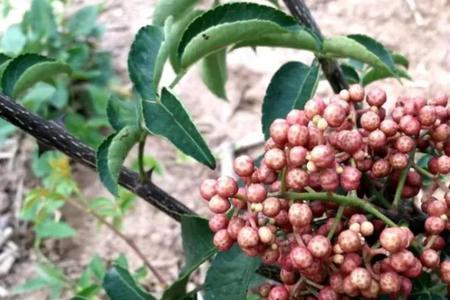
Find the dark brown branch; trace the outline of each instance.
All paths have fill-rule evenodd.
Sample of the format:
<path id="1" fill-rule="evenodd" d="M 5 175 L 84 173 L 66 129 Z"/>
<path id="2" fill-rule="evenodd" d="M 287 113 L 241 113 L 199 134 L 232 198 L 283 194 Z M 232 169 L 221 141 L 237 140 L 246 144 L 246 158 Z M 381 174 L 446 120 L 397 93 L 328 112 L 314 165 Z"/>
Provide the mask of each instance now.
<path id="1" fill-rule="evenodd" d="M 96 158 L 95 151 L 78 140 L 66 131 L 62 126 L 55 122 L 46 120 L 30 112 L 4 95 L 0 94 L 0 117 L 18 127 L 38 140 L 39 143 L 62 152 L 72 159 L 92 169 L 96 169 Z M 196 214 L 186 206 L 172 197 L 156 185 L 151 182 L 144 184 L 141 183 L 139 174 L 123 167 L 119 177 L 119 184 L 178 221 L 180 220 L 180 215 L 185 214 Z"/>
<path id="2" fill-rule="evenodd" d="M 304 0 L 284 0 L 284 2 L 287 7 L 292 15 L 297 19 L 300 24 L 309 28 L 314 31 L 317 36 L 321 39 L 323 39 L 323 37 L 319 27 L 313 18 L 308 8 L 304 2 Z M 342 90 L 348 88 L 348 85 L 343 74 L 341 69 L 336 61 L 332 59 L 326 58 L 319 58 L 322 69 L 334 92 L 338 93 Z"/>
<path id="3" fill-rule="evenodd" d="M 0 94 L 0 117 L 11 123 L 37 139 L 38 142 L 52 149 L 58 150 L 74 160 L 92 169 L 96 170 L 96 158 L 95 151 L 84 144 L 66 131 L 62 126 L 55 122 L 46 120 L 30 112 L 4 95 Z M 146 183 L 145 185 L 141 183 L 139 174 L 123 167 L 119 177 L 119 184 L 176 220 L 180 221 L 181 215 L 195 215 L 196 213 L 174 198 L 156 185 L 151 182 Z M 257 272 L 271 279 L 279 281 L 279 269 L 271 266 L 262 265 Z"/>

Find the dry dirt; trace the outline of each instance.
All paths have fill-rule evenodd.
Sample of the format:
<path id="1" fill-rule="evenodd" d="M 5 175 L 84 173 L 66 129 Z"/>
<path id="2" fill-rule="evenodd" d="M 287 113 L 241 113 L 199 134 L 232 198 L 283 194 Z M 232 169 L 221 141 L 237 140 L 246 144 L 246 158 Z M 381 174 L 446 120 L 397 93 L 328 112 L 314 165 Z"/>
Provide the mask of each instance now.
<path id="1" fill-rule="evenodd" d="M 450 93 L 450 0 L 415 1 L 411 0 L 367 0 L 315 1 L 309 0 L 308 3 L 317 21 L 325 35 L 363 33 L 373 36 L 395 51 L 405 54 L 410 60 L 410 74 L 415 80 L 411 82 L 405 82 L 403 86 L 392 80 L 384 81 L 381 85 L 389 89 L 389 96 L 395 98 L 406 89 L 429 95 L 438 89 Z M 225 142 L 236 142 L 241 143 L 260 139 L 260 109 L 265 90 L 275 70 L 286 61 L 296 59 L 308 62 L 312 59 L 311 55 L 298 51 L 274 49 L 258 49 L 257 54 L 247 49 L 243 49 L 231 53 L 229 57 L 229 81 L 227 86 L 230 102 L 226 103 L 212 96 L 200 81 L 197 69 L 193 68 L 177 87 L 176 90 L 203 131 L 210 146 L 218 153 Z M 125 220 L 124 232 L 135 240 L 155 266 L 168 281 L 174 279 L 182 264 L 182 254 L 178 224 L 140 200 Z M 138 260 L 121 241 L 105 228 L 98 229 L 93 219 L 82 215 L 68 207 L 64 212 L 68 222 L 79 230 L 75 239 L 59 247 L 60 255 L 55 256 L 59 264 L 71 274 L 77 274 L 93 253 L 97 253 L 106 258 L 113 258 L 120 252 L 126 252 L 134 267 L 138 266 Z M 113 51 L 120 74 L 126 79 L 126 58 L 129 46 L 138 27 L 150 23 L 154 1 L 134 0 L 127 1 L 109 0 L 104 3 L 105 10 L 100 20 L 107 28 L 103 48 Z M 199 182 L 214 173 L 195 163 L 177 163 L 175 150 L 169 143 L 158 138 L 150 138 L 147 144 L 147 151 L 158 158 L 165 168 L 164 176 L 154 178 L 157 183 L 181 201 L 201 214 L 206 214 L 204 204 L 198 199 L 197 188 Z M 75 171 L 81 181 L 87 196 L 107 195 L 93 172 L 78 166 Z M 15 268 L 11 275 L 3 279 L 8 286 L 23 282 L 31 275 L 32 259 L 26 256 Z M 21 297 L 21 299 L 43 299 L 43 294 Z M 164 82 L 169 82 L 174 77 L 169 70 L 164 77 Z M 321 92 L 329 91 L 327 84 L 323 82 L 319 87 Z M 150 276 L 149 286 L 157 282 Z M 74 6 L 80 5 L 81 1 L 73 1 Z M 94 2 L 85 0 L 84 4 Z"/>

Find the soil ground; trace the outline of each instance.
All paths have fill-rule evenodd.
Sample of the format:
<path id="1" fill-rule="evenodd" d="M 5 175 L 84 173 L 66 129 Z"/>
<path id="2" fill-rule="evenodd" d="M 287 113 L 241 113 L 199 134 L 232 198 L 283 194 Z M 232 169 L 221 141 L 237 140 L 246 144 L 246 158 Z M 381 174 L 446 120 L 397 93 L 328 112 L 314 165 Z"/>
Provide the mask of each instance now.
<path id="1" fill-rule="evenodd" d="M 410 74 L 414 80 L 400 85 L 397 81 L 387 80 L 377 84 L 388 89 L 388 94 L 393 100 L 407 89 L 414 92 L 430 95 L 438 91 L 450 92 L 450 0 L 440 0 L 416 1 L 412 0 L 360 0 L 318 1 L 306 0 L 324 35 L 359 33 L 368 34 L 383 42 L 387 47 L 405 55 L 410 59 Z M 231 52 L 228 60 L 229 78 L 227 85 L 229 103 L 219 100 L 209 93 L 200 80 L 197 68 L 192 68 L 176 89 L 204 134 L 210 146 L 219 154 L 224 144 L 235 142 L 239 144 L 261 139 L 260 110 L 264 93 L 272 75 L 283 62 L 296 59 L 308 62 L 313 58 L 310 54 L 284 49 L 258 49 L 257 53 L 247 49 Z M 138 201 L 136 206 L 125 219 L 124 232 L 136 242 L 163 276 L 169 281 L 174 279 L 182 266 L 182 254 L 179 225 L 168 217 L 142 201 Z M 57 245 L 53 259 L 71 275 L 78 274 L 94 252 L 110 260 L 120 252 L 126 253 L 135 268 L 140 262 L 129 249 L 106 228 L 98 228 L 93 219 L 67 207 L 64 211 L 64 216 L 72 226 L 78 230 L 78 234 L 73 240 Z M 102 48 L 113 51 L 117 68 L 122 77 L 126 79 L 126 56 L 134 34 L 141 25 L 149 24 L 155 1 L 133 0 L 128 1 L 108 0 L 103 2 L 105 9 L 100 20 L 106 27 L 105 37 Z M 201 180 L 214 174 L 198 164 L 189 162 L 178 163 L 175 149 L 167 142 L 158 138 L 150 138 L 147 144 L 147 151 L 156 157 L 164 167 L 164 176 L 155 178 L 156 183 L 200 214 L 207 214 L 206 210 L 197 193 L 197 187 Z M 5 278 L 0 278 L 0 286 L 9 287 L 23 282 L 32 276 L 33 254 L 22 250 L 22 258 L 14 267 L 12 273 Z M 88 197 L 107 195 L 93 172 L 78 165 L 74 170 Z M 45 292 L 20 297 L 20 299 L 45 299 Z M 325 82 L 318 88 L 324 94 L 330 90 Z M 94 1 L 84 0 L 71 3 L 74 7 Z M 173 77 L 169 69 L 163 80 L 168 83 Z M 150 276 L 149 285 L 158 289 L 156 280 Z M 21 168 L 27 168 L 27 164 L 22 164 Z M 24 187 L 30 187 L 31 182 Z"/>

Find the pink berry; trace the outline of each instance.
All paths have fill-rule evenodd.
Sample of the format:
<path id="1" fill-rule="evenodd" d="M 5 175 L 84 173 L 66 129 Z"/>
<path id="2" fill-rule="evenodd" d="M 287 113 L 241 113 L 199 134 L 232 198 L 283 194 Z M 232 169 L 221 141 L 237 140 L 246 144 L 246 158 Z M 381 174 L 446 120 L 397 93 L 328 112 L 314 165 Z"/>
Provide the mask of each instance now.
<path id="1" fill-rule="evenodd" d="M 369 105 L 374 106 L 381 107 L 386 101 L 387 97 L 385 91 L 379 88 L 373 88 L 367 93 L 366 100 Z"/>
<path id="2" fill-rule="evenodd" d="M 329 239 L 322 235 L 314 235 L 307 245 L 307 248 L 312 255 L 317 258 L 323 258 L 327 256 L 331 253 L 331 244 Z"/>
<path id="3" fill-rule="evenodd" d="M 279 145 L 283 145 L 286 143 L 287 139 L 287 134 L 289 127 L 288 123 L 283 119 L 276 119 L 271 125 L 269 131 L 270 129 L 270 135 L 274 142 Z"/>
<path id="4" fill-rule="evenodd" d="M 308 185 L 308 176 L 307 172 L 299 168 L 295 168 L 289 170 L 286 175 L 286 182 L 288 187 L 299 190 L 305 189 L 303 188 Z"/>
<path id="5" fill-rule="evenodd" d="M 410 152 L 414 148 L 415 144 L 414 140 L 411 137 L 407 136 L 400 136 L 396 141 L 395 146 L 397 150 L 403 153 L 407 153 Z"/>
<path id="6" fill-rule="evenodd" d="M 437 160 L 437 165 L 439 173 L 444 174 L 450 173 L 450 157 L 446 155 L 441 155 Z"/>
<path id="7" fill-rule="evenodd" d="M 227 228 L 228 223 L 228 219 L 226 215 L 224 214 L 215 214 L 209 221 L 209 227 L 213 232 L 217 232 L 220 230 Z"/>
<path id="8" fill-rule="evenodd" d="M 341 149 L 346 152 L 350 154 L 353 154 L 359 150 L 360 150 L 363 145 L 362 137 L 361 136 L 359 132 L 355 130 L 350 130 L 352 131 L 344 131 L 340 133 L 338 139 L 338 143 Z"/>
<path id="9" fill-rule="evenodd" d="M 317 167 L 321 168 L 325 168 L 330 167 L 333 163 L 335 159 L 335 155 L 334 151 L 330 146 L 326 145 L 318 145 L 313 148 L 310 154 L 311 158 L 311 160 Z"/>
<path id="10" fill-rule="evenodd" d="M 410 251 L 406 250 L 401 250 L 401 251 L 394 253 L 390 258 L 390 264 L 395 271 L 398 272 L 404 272 L 413 265 L 415 261 L 415 257 L 414 256 Z"/>
<path id="11" fill-rule="evenodd" d="M 436 120 L 437 116 L 436 115 L 436 111 L 434 107 L 429 105 L 426 105 L 420 109 L 418 116 L 418 119 L 421 124 L 425 126 L 430 126 L 434 124 Z"/>
<path id="12" fill-rule="evenodd" d="M 267 244 L 272 243 L 274 239 L 274 235 L 270 228 L 266 226 L 261 226 L 263 227 L 259 227 L 258 232 L 259 238 L 261 242 Z"/>
<path id="13" fill-rule="evenodd" d="M 276 148 L 272 149 L 271 149 L 265 153 L 264 160 L 264 162 L 270 169 L 275 170 L 279 170 L 283 168 L 286 164 L 286 158 L 283 150 Z"/>
<path id="14" fill-rule="evenodd" d="M 289 292 L 284 286 L 280 285 L 273 287 L 270 292 L 268 298 L 268 300 L 288 300 L 289 298 Z"/>
<path id="15" fill-rule="evenodd" d="M 383 120 L 380 124 L 380 130 L 388 137 L 394 136 L 398 131 L 399 126 L 398 125 L 395 121 L 388 119 L 387 120 Z"/>
<path id="16" fill-rule="evenodd" d="M 233 167 L 236 174 L 242 177 L 246 177 L 250 176 L 253 172 L 254 168 L 254 165 L 252 159 L 247 155 L 242 155 L 238 157 L 234 160 L 234 162 Z"/>
<path id="17" fill-rule="evenodd" d="M 217 232 L 214 235 L 213 239 L 213 243 L 218 250 L 222 252 L 229 250 L 232 246 L 234 241 L 233 240 L 229 235 L 226 229 L 222 229 Z"/>
<path id="18" fill-rule="evenodd" d="M 388 161 L 384 159 L 379 159 L 373 163 L 371 170 L 374 177 L 379 178 L 387 176 L 389 174 L 391 166 L 390 165 Z"/>
<path id="19" fill-rule="evenodd" d="M 450 135 L 450 127 L 446 124 L 441 124 L 432 130 L 431 131 L 431 136 L 434 141 L 439 142 L 443 142 L 447 141 Z"/>
<path id="20" fill-rule="evenodd" d="M 340 181 L 342 188 L 343 188 L 348 191 L 357 190 L 360 184 L 362 174 L 357 168 L 350 166 L 346 166 L 340 176 Z"/>
<path id="21" fill-rule="evenodd" d="M 399 228 L 397 227 L 393 227 L 391 228 L 386 228 L 382 231 L 380 236 L 379 239 L 381 246 L 388 251 L 392 253 L 398 252 L 399 251 L 405 248 L 405 246 L 403 242 L 404 235 L 403 231 Z"/>
<path id="22" fill-rule="evenodd" d="M 256 183 L 257 184 L 250 184 L 247 188 L 246 194 L 247 198 L 248 201 L 252 203 L 259 203 L 263 201 L 266 198 L 267 192 L 264 186 L 264 185 Z"/>
<path id="23" fill-rule="evenodd" d="M 323 190 L 331 192 L 336 191 L 339 186 L 339 177 L 335 169 L 326 169 L 326 170 L 322 171 L 320 176 L 320 180 L 321 186 Z"/>
<path id="24" fill-rule="evenodd" d="M 393 169 L 398 170 L 404 169 L 407 166 L 408 162 L 408 157 L 407 155 L 403 153 L 398 152 L 391 155 L 390 155 L 389 159 L 390 165 L 391 165 Z"/>
<path id="25" fill-rule="evenodd" d="M 307 145 L 309 137 L 309 131 L 307 127 L 303 125 L 295 124 L 290 126 L 287 135 L 288 141 L 291 146 L 302 146 Z"/>
<path id="26" fill-rule="evenodd" d="M 368 143 L 370 147 L 374 149 L 381 148 L 386 145 L 386 136 L 382 130 L 377 129 L 369 133 L 368 139 Z"/>
<path id="27" fill-rule="evenodd" d="M 399 124 L 400 129 L 406 134 L 410 136 L 416 136 L 419 134 L 421 127 L 420 122 L 414 117 L 410 115 L 405 115 L 400 119 Z"/>
<path id="28" fill-rule="evenodd" d="M 349 87 L 349 89 L 350 101 L 355 102 L 359 102 L 363 101 L 365 93 L 364 88 L 360 85 L 356 84 Z"/>
<path id="29" fill-rule="evenodd" d="M 249 248 L 257 246 L 259 242 L 259 236 L 257 231 L 251 227 L 247 226 L 241 229 L 238 234 L 237 239 L 238 243 L 241 248 Z"/>
<path id="30" fill-rule="evenodd" d="M 281 207 L 280 200 L 277 198 L 273 197 L 269 197 L 263 201 L 263 213 L 268 217 L 275 217 L 280 211 Z"/>
<path id="31" fill-rule="evenodd" d="M 232 239 L 237 239 L 238 234 L 240 231 L 245 225 L 245 221 L 241 218 L 237 216 L 235 216 L 231 218 L 228 225 L 227 230 L 228 233 Z"/>
<path id="32" fill-rule="evenodd" d="M 353 285 L 360 289 L 366 289 L 370 287 L 371 280 L 371 276 L 369 272 L 364 268 L 359 267 L 355 269 L 350 273 L 350 279 Z"/>
<path id="33" fill-rule="evenodd" d="M 438 235 L 442 232 L 443 232 L 446 227 L 446 222 L 442 219 L 439 217 L 433 216 L 429 216 L 425 221 L 425 230 L 429 233 L 434 235 Z"/>
<path id="34" fill-rule="evenodd" d="M 296 109 L 292 109 L 288 114 L 287 113 L 286 120 L 289 125 L 299 124 L 300 125 L 307 125 L 309 121 L 309 120 L 306 116 L 305 112 L 301 110 Z"/>
<path id="35" fill-rule="evenodd" d="M 208 201 L 216 194 L 216 180 L 211 179 L 207 179 L 203 181 L 200 186 L 200 193 L 203 198 Z"/>
<path id="36" fill-rule="evenodd" d="M 313 262 L 313 257 L 312 255 L 307 248 L 298 246 L 291 250 L 290 255 L 292 261 L 298 268 L 303 269 L 310 267 Z"/>
<path id="37" fill-rule="evenodd" d="M 422 253 L 420 257 L 420 259 L 423 265 L 426 267 L 433 269 L 438 267 L 440 263 L 440 258 L 438 254 L 435 250 L 431 249 L 425 249 Z"/>
<path id="38" fill-rule="evenodd" d="M 338 243 L 342 250 L 346 253 L 356 252 L 360 250 L 361 248 L 361 242 L 359 237 L 357 233 L 351 230 L 346 230 L 342 232 L 341 232 L 338 237 Z"/>
<path id="39" fill-rule="evenodd" d="M 329 126 L 334 127 L 338 127 L 343 123 L 347 116 L 346 112 L 342 107 L 337 104 L 333 103 L 331 103 L 325 108 L 324 113 L 323 115 Z"/>
<path id="40" fill-rule="evenodd" d="M 218 195 L 224 198 L 228 198 L 233 196 L 237 193 L 238 189 L 238 187 L 236 181 L 232 178 L 227 176 L 223 176 L 218 179 L 216 185 L 216 190 Z"/>
<path id="41" fill-rule="evenodd" d="M 212 212 L 217 214 L 221 214 L 225 213 L 230 209 L 231 205 L 228 199 L 226 199 L 218 195 L 214 195 L 209 202 L 209 208 Z"/>
<path id="42" fill-rule="evenodd" d="M 293 147 L 289 150 L 288 163 L 290 167 L 299 167 L 307 163 L 306 157 L 307 155 L 307 149 L 301 146 L 296 146 L 294 147 Z"/>
<path id="43" fill-rule="evenodd" d="M 297 203 L 293 203 L 289 209 L 288 216 L 290 222 L 293 226 L 298 227 L 302 227 L 306 226 L 310 224 L 313 218 L 313 216 L 312 212 L 310 208 L 307 204 Z"/>
<path id="44" fill-rule="evenodd" d="M 360 121 L 361 127 L 365 129 L 365 130 L 372 131 L 378 128 L 380 124 L 381 120 L 379 116 L 376 112 L 372 111 L 367 111 L 361 116 Z"/>
<path id="45" fill-rule="evenodd" d="M 400 278 L 398 274 L 393 272 L 387 272 L 380 274 L 380 280 L 379 282 L 381 291 L 388 294 L 392 293 L 396 293 L 400 291 L 401 287 L 401 282 Z"/>

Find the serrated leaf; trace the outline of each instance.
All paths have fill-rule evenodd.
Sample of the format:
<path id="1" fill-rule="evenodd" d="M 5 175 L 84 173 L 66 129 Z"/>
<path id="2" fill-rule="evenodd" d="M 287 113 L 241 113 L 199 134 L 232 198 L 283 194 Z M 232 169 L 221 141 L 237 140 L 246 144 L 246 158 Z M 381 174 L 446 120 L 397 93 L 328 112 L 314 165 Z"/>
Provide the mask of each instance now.
<path id="1" fill-rule="evenodd" d="M 56 32 L 57 26 L 54 17 L 52 8 L 48 0 L 33 0 L 31 6 L 28 17 L 29 17 L 30 26 L 33 32 L 34 32 L 41 36 L 45 35 L 50 36 Z"/>
<path id="2" fill-rule="evenodd" d="M 86 6 L 80 9 L 72 16 L 69 18 L 67 26 L 68 26 L 68 30 L 72 35 L 77 36 L 84 36 L 88 35 L 93 31 L 96 26 L 96 21 L 99 11 L 99 5 L 92 5 L 90 6 Z"/>
<path id="3" fill-rule="evenodd" d="M 203 263 L 215 254 L 216 250 L 212 242 L 213 238 L 213 235 L 209 228 L 207 220 L 196 216 L 186 216 L 181 217 L 182 236 L 183 248 L 185 254 L 186 262 L 184 267 L 179 277 L 164 293 L 162 299 L 165 300 L 175 300 L 182 299 L 186 294 L 186 285 L 190 275 L 194 271 Z"/>
<path id="4" fill-rule="evenodd" d="M 124 161 L 130 150 L 139 140 L 141 136 L 141 132 L 139 128 L 131 126 L 126 126 L 117 133 L 109 136 L 99 147 L 97 153 L 97 167 L 101 181 L 108 190 L 114 195 L 118 196 L 118 186 L 117 184 L 119 175 Z"/>
<path id="5" fill-rule="evenodd" d="M 25 35 L 22 30 L 21 26 L 18 23 L 9 27 L 8 28 L 1 38 L 0 47 L 4 53 L 10 54 L 14 56 L 20 53 L 25 45 L 27 40 Z"/>
<path id="6" fill-rule="evenodd" d="M 192 120 L 190 116 L 182 104 L 175 95 L 171 93 L 168 89 L 163 88 L 160 101 L 146 100 L 143 101 L 143 115 L 145 126 L 150 133 L 166 137 L 171 142 L 181 151 L 213 169 L 215 168 L 215 159 Z"/>
<path id="7" fill-rule="evenodd" d="M 290 33 L 303 33 L 302 37 L 304 37 L 305 29 L 300 26 L 293 18 L 279 10 L 269 6 L 265 6 L 252 3 L 240 3 L 238 2 L 221 5 L 204 13 L 195 19 L 189 26 L 184 33 L 178 48 L 178 54 L 181 58 L 182 66 L 186 67 L 192 64 L 201 58 L 226 47 L 247 40 L 253 40 L 256 36 L 275 35 Z"/>
<path id="8" fill-rule="evenodd" d="M 407 57 L 399 53 L 391 53 L 393 59 L 395 64 L 402 66 L 407 69 L 409 68 L 409 61 Z"/>
<path id="9" fill-rule="evenodd" d="M 136 108 L 136 103 L 129 101 L 124 101 L 117 98 L 116 96 L 112 95 L 109 99 L 107 106 L 107 114 L 108 120 L 112 127 L 117 131 L 118 131 L 127 126 L 132 125 L 138 125 L 138 118 Z"/>
<path id="10" fill-rule="evenodd" d="M 393 76 L 390 72 L 385 69 L 381 69 L 371 68 L 362 76 L 361 81 L 361 85 L 365 86 L 375 81 L 379 80 L 393 77 Z M 395 67 L 394 72 L 395 76 L 400 78 L 411 79 L 407 72 L 400 68 Z"/>
<path id="11" fill-rule="evenodd" d="M 229 251 L 219 253 L 213 261 L 207 273 L 204 286 L 204 300 L 227 300 L 231 299 L 236 300 L 245 300 L 247 295 L 247 291 L 250 283 L 255 275 L 256 270 L 260 264 L 260 259 L 253 257 L 247 257 L 236 244 Z"/>
<path id="12" fill-rule="evenodd" d="M 349 84 L 355 84 L 360 82 L 360 79 L 358 74 L 356 70 L 351 66 L 347 64 L 341 64 L 340 66 L 346 80 Z"/>
<path id="13" fill-rule="evenodd" d="M 325 39 L 323 43 L 323 52 L 334 57 L 355 59 L 370 65 L 375 68 L 384 69 L 394 74 L 395 66 L 392 57 L 382 44 L 367 36 L 363 35 L 350 35 L 346 36 L 338 36 Z"/>
<path id="14" fill-rule="evenodd" d="M 128 69 L 130 78 L 134 85 L 137 91 L 143 99 L 156 99 L 157 95 L 157 80 L 154 75 L 159 72 L 156 69 L 158 57 L 164 40 L 164 34 L 162 28 L 154 26 L 147 26 L 141 28 L 136 35 L 131 48 L 128 58 Z"/>
<path id="15" fill-rule="evenodd" d="M 70 68 L 66 65 L 60 62 L 54 61 L 49 58 L 36 54 L 23 54 L 11 60 L 8 64 L 3 73 L 1 80 L 2 91 L 9 96 L 16 96 L 30 86 L 39 81 L 43 81 L 60 73 L 66 73 L 70 72 Z"/>
<path id="16" fill-rule="evenodd" d="M 273 77 L 267 89 L 262 108 L 262 127 L 266 140 L 269 136 L 269 128 L 274 119 L 286 117 L 287 113 L 294 108 L 299 109 L 303 108 L 305 102 L 313 96 L 319 80 L 319 65 L 315 62 L 311 67 L 299 62 L 288 62 L 277 71 Z"/>
<path id="17" fill-rule="evenodd" d="M 189 24 L 193 20 L 203 12 L 199 10 L 193 10 L 174 22 L 170 28 L 170 34 L 166 38 L 167 47 L 171 64 L 175 72 L 178 73 L 181 69 L 181 63 L 180 58 L 177 51 L 179 43 L 185 30 Z"/>
<path id="18" fill-rule="evenodd" d="M 56 238 L 61 239 L 68 238 L 74 236 L 76 232 L 71 226 L 66 223 L 51 221 L 49 220 L 42 223 L 41 223 L 34 227 L 34 230 L 39 238 Z"/>
<path id="19" fill-rule="evenodd" d="M 201 68 L 201 76 L 203 81 L 210 91 L 220 98 L 225 100 L 227 99 L 225 85 L 227 81 L 227 74 L 226 53 L 226 49 L 222 49 L 205 57 L 202 61 Z"/>
<path id="20" fill-rule="evenodd" d="M 128 270 L 117 265 L 109 270 L 105 276 L 103 286 L 110 300 L 123 300 L 127 299 L 138 300 L 157 300 L 153 296 L 144 291 L 134 280 Z"/>
<path id="21" fill-rule="evenodd" d="M 163 26 L 166 20 L 169 16 L 173 16 L 175 20 L 187 14 L 186 13 L 194 7 L 198 0 L 159 0 L 156 5 L 153 16 L 153 24 Z"/>

